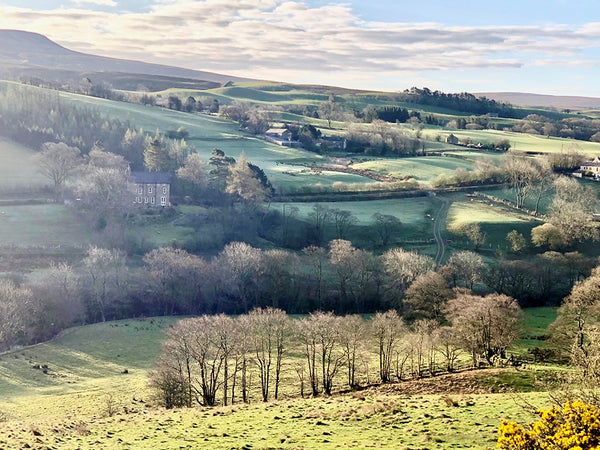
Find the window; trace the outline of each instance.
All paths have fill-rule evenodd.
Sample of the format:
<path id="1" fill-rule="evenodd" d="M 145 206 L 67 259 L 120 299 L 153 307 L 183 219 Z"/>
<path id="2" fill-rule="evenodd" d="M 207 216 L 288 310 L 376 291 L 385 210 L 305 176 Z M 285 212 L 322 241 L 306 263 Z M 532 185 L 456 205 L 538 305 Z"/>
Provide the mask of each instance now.
<path id="1" fill-rule="evenodd" d="M 148 193 L 151 193 L 149 194 L 153 193 L 153 189 L 152 186 L 148 186 Z"/>
<path id="2" fill-rule="evenodd" d="M 144 197 L 144 203 L 148 203 L 148 197 Z"/>
<path id="3" fill-rule="evenodd" d="M 139 194 L 143 194 L 143 189 L 140 185 L 137 190 L 138 195 Z"/>
<path id="4" fill-rule="evenodd" d="M 150 203 L 153 204 L 155 203 L 155 198 L 153 197 L 150 198 Z"/>
<path id="5" fill-rule="evenodd" d="M 136 197 L 136 203 L 141 203 L 141 199 L 138 195 L 138 197 Z"/>
<path id="6" fill-rule="evenodd" d="M 167 194 L 167 187 L 163 187 L 162 192 L 163 194 Z"/>
<path id="7" fill-rule="evenodd" d="M 161 206 L 166 206 L 166 197 L 162 196 L 161 199 Z"/>

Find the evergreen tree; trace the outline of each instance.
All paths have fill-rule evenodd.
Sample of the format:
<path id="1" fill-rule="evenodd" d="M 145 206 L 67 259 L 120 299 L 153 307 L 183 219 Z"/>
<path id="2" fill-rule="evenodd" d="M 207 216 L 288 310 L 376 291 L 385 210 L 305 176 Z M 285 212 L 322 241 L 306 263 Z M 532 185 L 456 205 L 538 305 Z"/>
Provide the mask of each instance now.
<path id="1" fill-rule="evenodd" d="M 260 203 L 266 201 L 267 197 L 267 193 L 260 181 L 255 175 L 255 173 L 250 167 L 246 159 L 245 153 L 243 151 L 238 160 L 234 165 L 229 167 L 229 175 L 227 179 L 227 183 L 226 192 L 234 195 L 249 203 Z"/>
<path id="2" fill-rule="evenodd" d="M 145 168 L 149 171 L 164 171 L 168 169 L 169 160 L 168 149 L 163 137 L 156 130 L 155 137 L 146 139 L 146 144 L 144 152 L 144 162 Z"/>

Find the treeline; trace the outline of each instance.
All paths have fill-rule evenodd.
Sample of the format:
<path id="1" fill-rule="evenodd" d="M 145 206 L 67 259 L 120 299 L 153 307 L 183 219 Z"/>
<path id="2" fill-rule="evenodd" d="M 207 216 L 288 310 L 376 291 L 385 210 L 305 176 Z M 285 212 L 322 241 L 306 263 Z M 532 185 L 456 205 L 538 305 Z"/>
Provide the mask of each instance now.
<path id="1" fill-rule="evenodd" d="M 386 382 L 456 370 L 462 352 L 470 356 L 472 365 L 476 366 L 481 358 L 491 365 L 506 354 L 506 350 L 518 336 L 519 308 L 514 299 L 501 295 L 476 296 L 459 291 L 444 307 L 441 321 L 430 319 L 419 320 L 409 324 L 394 310 L 376 314 L 368 322 L 357 315 L 337 316 L 330 312 L 314 312 L 304 318 L 292 320 L 281 309 L 257 308 L 242 316 L 208 315 L 179 321 L 169 332 L 155 370 L 150 373 L 150 383 L 157 395 L 157 400 L 167 408 L 199 405 L 210 406 L 252 401 L 258 391 L 260 400 L 265 401 L 285 395 L 330 395 L 334 389 L 345 387 L 352 389 L 370 383 L 370 360 L 379 360 L 377 375 L 379 381 Z"/>
<path id="2" fill-rule="evenodd" d="M 600 142 L 600 119 L 574 118 L 566 118 L 558 120 L 554 120 L 546 116 L 535 114 L 529 114 L 512 127 L 513 132 L 514 131 L 537 135 L 553 136 L 581 140 L 585 141 Z"/>
<path id="3" fill-rule="evenodd" d="M 502 117 L 515 118 L 519 118 L 519 111 L 514 109 L 511 104 L 503 103 L 499 103 L 494 100 L 476 96 L 466 92 L 454 94 L 452 93 L 445 93 L 437 90 L 433 91 L 425 87 L 423 88 L 412 87 L 397 95 L 397 100 L 403 102 L 428 105 L 445 108 L 467 113 L 482 115 L 493 113 L 497 114 Z"/>
<path id="4" fill-rule="evenodd" d="M 362 153 L 367 155 L 380 156 L 415 156 L 424 151 L 424 143 L 417 138 L 412 137 L 402 130 L 392 126 L 387 122 L 380 120 L 376 120 L 369 126 L 358 124 L 351 124 L 345 136 L 347 142 L 346 151 L 353 153 Z"/>
<path id="5" fill-rule="evenodd" d="M 398 248 L 388 250 L 380 256 L 354 246 L 347 240 L 335 239 L 327 247 L 309 246 L 298 252 L 276 249 L 263 250 L 242 242 L 230 242 L 213 258 L 205 258 L 175 247 L 163 247 L 146 252 L 141 259 L 143 265 L 135 264 L 122 250 L 91 246 L 81 264 L 73 267 L 64 264 L 52 266 L 30 281 L 3 281 L 0 297 L 3 312 L 0 316 L 0 348 L 37 342 L 47 339 L 66 327 L 76 324 L 143 316 L 213 314 L 217 313 L 240 314 L 257 307 L 281 308 L 289 313 L 307 313 L 317 310 L 329 310 L 338 313 L 369 313 L 394 307 L 407 320 L 431 319 L 443 322 L 445 305 L 457 296 L 457 288 L 484 293 L 496 292 L 513 296 L 526 306 L 558 302 L 576 282 L 588 275 L 596 261 L 576 253 L 548 252 L 530 261 L 506 260 L 486 268 L 481 256 L 471 250 L 454 253 L 446 264 L 437 268 L 432 258 Z"/>
<path id="6" fill-rule="evenodd" d="M 207 315 L 180 321 L 170 330 L 155 370 L 148 374 L 158 402 L 167 408 L 200 405 L 208 406 L 275 399 L 285 395 L 329 395 L 336 389 L 355 389 L 373 382 L 390 382 L 454 371 L 469 357 L 472 366 L 476 367 L 482 363 L 494 364 L 501 360 L 519 364 L 519 358 L 508 357 L 507 350 L 519 336 L 520 309 L 516 301 L 509 296 L 498 294 L 477 296 L 464 289 L 454 289 L 452 297 L 439 304 L 438 315 L 430 318 L 409 318 L 393 310 L 377 313 L 367 320 L 357 315 L 337 316 L 330 312 L 314 312 L 302 318 L 292 319 L 282 310 L 274 308 L 257 308 L 242 316 Z M 600 375 L 599 302 L 597 292 L 600 275 L 600 267 L 596 267 L 587 278 L 575 285 L 559 309 L 556 321 L 550 325 L 546 351 L 530 351 L 535 361 L 555 358 L 571 364 L 582 386 L 594 388 Z"/>

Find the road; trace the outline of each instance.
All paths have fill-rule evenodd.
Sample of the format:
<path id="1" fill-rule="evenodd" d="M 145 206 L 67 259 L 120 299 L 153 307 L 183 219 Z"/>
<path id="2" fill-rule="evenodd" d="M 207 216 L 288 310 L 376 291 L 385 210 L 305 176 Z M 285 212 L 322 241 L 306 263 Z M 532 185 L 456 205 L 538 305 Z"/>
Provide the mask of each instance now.
<path id="1" fill-rule="evenodd" d="M 437 251 L 435 259 L 436 264 L 439 265 L 443 260 L 445 253 L 446 246 L 446 242 L 442 235 L 442 232 L 445 228 L 447 212 L 451 203 L 449 199 L 442 197 L 437 196 L 436 198 L 441 202 L 440 207 L 436 214 L 434 218 L 433 229 L 434 238 L 436 242 L 437 246 Z"/>

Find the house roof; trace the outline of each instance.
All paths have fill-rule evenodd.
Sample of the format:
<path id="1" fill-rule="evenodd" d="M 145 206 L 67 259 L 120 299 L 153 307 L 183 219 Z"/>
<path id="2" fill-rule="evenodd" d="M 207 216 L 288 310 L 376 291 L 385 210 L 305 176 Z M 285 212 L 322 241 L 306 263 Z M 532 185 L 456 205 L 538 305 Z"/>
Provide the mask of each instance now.
<path id="1" fill-rule="evenodd" d="M 171 174 L 166 172 L 151 172 L 131 171 L 131 177 L 132 181 L 136 183 L 162 184 L 170 184 L 171 180 Z"/>
<path id="2" fill-rule="evenodd" d="M 600 167 L 600 162 L 586 162 L 580 167 Z"/>
<path id="3" fill-rule="evenodd" d="M 270 135 L 282 135 L 287 132 L 289 132 L 289 130 L 285 128 L 269 128 L 271 129 L 267 130 L 265 134 Z"/>

